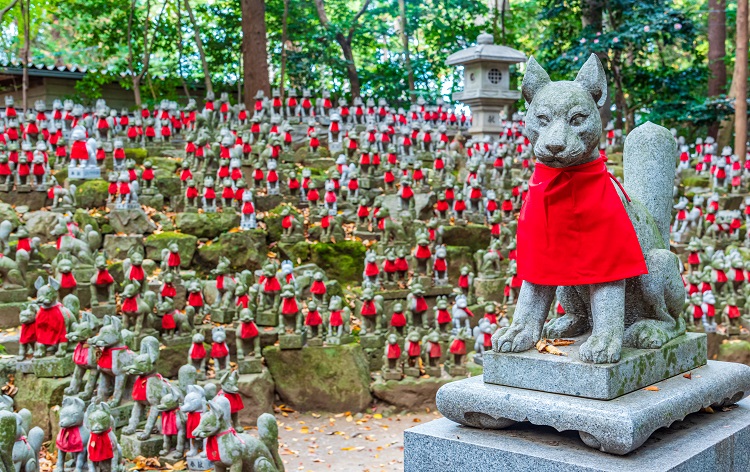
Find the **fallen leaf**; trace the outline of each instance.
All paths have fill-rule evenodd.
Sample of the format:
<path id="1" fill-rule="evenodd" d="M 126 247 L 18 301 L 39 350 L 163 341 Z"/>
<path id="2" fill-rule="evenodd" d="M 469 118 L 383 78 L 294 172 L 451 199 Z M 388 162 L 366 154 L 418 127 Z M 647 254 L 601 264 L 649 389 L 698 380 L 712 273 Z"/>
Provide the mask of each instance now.
<path id="1" fill-rule="evenodd" d="M 659 387 L 655 386 L 651 385 L 653 386 L 649 386 L 645 388 L 644 389 L 644 390 L 651 391 L 658 391 L 660 390 Z"/>
<path id="2" fill-rule="evenodd" d="M 692 380 L 692 372 L 687 372 L 689 373 L 683 374 L 683 377 L 690 380 L 691 378 Z"/>
<path id="3" fill-rule="evenodd" d="M 575 340 L 569 339 L 561 339 L 557 338 L 552 341 L 552 345 L 555 346 L 566 346 L 571 345 L 575 343 Z"/>

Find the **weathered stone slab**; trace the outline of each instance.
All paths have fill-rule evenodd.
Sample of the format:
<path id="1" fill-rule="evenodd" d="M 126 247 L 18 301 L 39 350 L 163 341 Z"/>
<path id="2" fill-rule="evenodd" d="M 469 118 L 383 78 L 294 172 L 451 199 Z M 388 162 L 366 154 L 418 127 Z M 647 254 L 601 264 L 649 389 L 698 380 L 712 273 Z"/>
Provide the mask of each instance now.
<path id="1" fill-rule="evenodd" d="M 186 458 L 187 464 L 188 471 L 203 472 L 207 470 L 213 469 L 213 462 L 204 457 L 198 456 L 190 456 Z"/>
<path id="2" fill-rule="evenodd" d="M 641 389 L 611 400 L 598 400 L 489 384 L 480 376 L 447 384 L 437 392 L 437 406 L 439 411 L 449 419 L 468 426 L 490 429 L 503 429 L 516 423 L 528 421 L 534 424 L 550 426 L 559 431 L 576 430 L 587 445 L 609 453 L 623 455 L 638 448 L 656 431 L 708 406 L 718 407 L 734 403 L 750 394 L 750 367 L 739 364 L 710 361 L 706 365 L 692 371 L 691 378 L 679 375 L 655 384 L 652 390 Z"/>
<path id="3" fill-rule="evenodd" d="M 372 399 L 369 390 L 370 380 L 368 362 L 362 349 L 357 343 L 348 345 L 321 347 L 309 347 L 293 350 L 282 350 L 275 346 L 264 349 L 263 355 L 276 385 L 276 390 L 283 402 L 300 411 L 326 411 L 330 412 L 353 411 L 361 411 L 368 407 Z"/>
<path id="4" fill-rule="evenodd" d="M 57 421 L 57 416 L 52 412 L 61 404 L 64 393 L 70 382 L 70 378 L 62 378 L 58 379 L 48 378 L 42 379 L 30 374 L 15 375 L 15 384 L 18 388 L 18 392 L 14 398 L 16 409 L 26 408 L 31 412 L 35 426 L 41 427 L 45 434 L 45 440 L 52 439 L 53 423 Z"/>
<path id="5" fill-rule="evenodd" d="M 268 369 L 263 369 L 261 373 L 247 374 L 240 375 L 238 382 L 238 388 L 243 400 L 245 407 L 239 414 L 239 420 L 242 425 L 256 425 L 258 417 L 264 413 L 273 413 L 274 391 L 274 381 Z"/>
<path id="6" fill-rule="evenodd" d="M 519 353 L 507 353 L 485 352 L 483 360 L 485 382 L 507 386 L 604 400 L 608 400 L 704 365 L 707 359 L 707 339 L 704 334 L 688 333 L 668 343 L 659 350 L 623 348 L 620 362 L 612 364 L 593 364 L 580 361 L 577 353 L 587 336 L 576 338 L 573 345 L 559 347 L 567 356 L 543 354 L 534 349 Z"/>
<path id="7" fill-rule="evenodd" d="M 408 429 L 404 434 L 404 471 L 411 472 L 430 470 L 451 470 L 465 472 L 483 472 L 488 470 L 488 464 L 502 464 L 501 470 L 520 472 L 554 471 L 577 472 L 627 472 L 638 471 L 661 472 L 671 471 L 698 472 L 720 471 L 735 472 L 745 471 L 750 460 L 750 400 L 743 400 L 734 410 L 712 414 L 693 414 L 669 428 L 660 429 L 640 448 L 625 456 L 613 456 L 584 446 L 573 431 L 558 432 L 550 428 L 524 423 L 509 429 L 496 431 L 475 429 L 456 424 L 446 419 L 440 419 Z"/>
<path id="8" fill-rule="evenodd" d="M 438 389 L 447 383 L 459 380 L 458 378 L 445 377 L 415 378 L 407 376 L 402 380 L 390 380 L 384 381 L 381 377 L 372 384 L 372 392 L 375 397 L 385 402 L 407 410 L 419 410 L 423 411 L 425 408 L 436 409 L 435 399 Z"/>
<path id="9" fill-rule="evenodd" d="M 73 373 L 75 366 L 71 354 L 61 357 L 49 356 L 42 358 L 32 360 L 33 371 L 35 376 L 39 378 L 56 378 L 67 377 Z"/>
<path id="10" fill-rule="evenodd" d="M 142 441 L 136 438 L 136 434 L 127 435 L 123 434 L 120 437 L 119 442 L 122 449 L 122 454 L 124 458 L 132 460 L 139 456 L 147 457 L 158 457 L 159 452 L 162 448 L 163 442 L 163 437 L 158 434 L 152 434 L 148 440 Z"/>

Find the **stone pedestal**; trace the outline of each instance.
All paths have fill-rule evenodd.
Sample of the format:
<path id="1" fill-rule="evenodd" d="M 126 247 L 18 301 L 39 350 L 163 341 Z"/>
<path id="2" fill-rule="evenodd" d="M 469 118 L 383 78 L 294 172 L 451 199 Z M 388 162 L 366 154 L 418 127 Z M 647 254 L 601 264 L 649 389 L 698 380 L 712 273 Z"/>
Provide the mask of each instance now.
<path id="1" fill-rule="evenodd" d="M 474 285 L 475 295 L 478 299 L 480 297 L 487 301 L 494 301 L 501 302 L 503 298 L 504 280 L 501 278 L 487 278 L 477 277 L 474 281 Z"/>
<path id="2" fill-rule="evenodd" d="M 63 357 L 48 356 L 43 358 L 36 358 L 31 361 L 34 375 L 38 378 L 60 378 L 69 376 L 74 372 L 75 365 L 70 354 Z"/>
<path id="3" fill-rule="evenodd" d="M 0 290 L 0 303 L 26 302 L 28 297 L 28 290 L 25 288 L 8 288 L 6 289 Z"/>
<path id="4" fill-rule="evenodd" d="M 187 467 L 189 471 L 199 472 L 203 472 L 207 470 L 213 470 L 213 462 L 204 457 L 199 456 L 191 456 L 186 458 L 187 463 Z"/>
<path id="5" fill-rule="evenodd" d="M 281 334 L 279 337 L 279 348 L 283 350 L 294 349 L 301 349 L 304 345 L 304 339 L 303 335 L 295 334 Z"/>
<path id="6" fill-rule="evenodd" d="M 213 323 L 224 324 L 229 324 L 233 321 L 235 313 L 231 310 L 218 307 L 216 308 L 210 308 L 211 320 Z"/>
<path id="7" fill-rule="evenodd" d="M 704 334 L 688 333 L 671 341 L 660 349 L 643 349 L 623 348 L 620 362 L 612 364 L 593 364 L 580 361 L 578 355 L 579 348 L 587 339 L 588 335 L 576 339 L 573 345 L 558 347 L 567 355 L 559 356 L 539 353 L 536 349 L 518 353 L 498 353 L 491 351 L 485 352 L 482 361 L 484 368 L 484 380 L 488 383 L 603 400 L 609 400 L 634 391 L 659 381 L 699 367 L 706 363 L 707 339 Z"/>
<path id="8" fill-rule="evenodd" d="M 147 457 L 158 457 L 163 445 L 163 437 L 158 434 L 152 434 L 150 438 L 144 441 L 139 440 L 136 436 L 138 433 L 130 435 L 121 434 L 119 442 L 122 450 L 123 457 L 127 459 L 132 460 L 139 456 Z"/>
<path id="9" fill-rule="evenodd" d="M 240 374 L 253 374 L 262 372 L 262 363 L 261 358 L 246 358 L 242 360 L 237 361 L 237 367 Z"/>
<path id="10" fill-rule="evenodd" d="M 709 405 L 716 410 L 740 400 L 750 393 L 750 367 L 740 364 L 710 361 L 705 366 L 692 370 L 690 376 L 678 375 L 654 384 L 649 390 L 641 389 L 608 401 L 488 384 L 481 375 L 442 386 L 437 395 L 437 406 L 441 413 L 451 420 L 469 426 L 487 429 L 503 429 L 520 422 L 551 426 L 559 431 L 577 431 L 585 444 L 596 449 L 614 454 L 623 455 L 637 449 L 659 428 L 666 427 Z"/>
<path id="11" fill-rule="evenodd" d="M 110 304 L 96 304 L 91 307 L 91 311 L 97 318 L 101 319 L 105 316 L 112 316 L 116 315 L 116 305 Z"/>
<path id="12" fill-rule="evenodd" d="M 551 428 L 524 423 L 505 430 L 492 431 L 470 428 L 454 423 L 447 419 L 440 419 L 411 428 L 404 433 L 404 471 L 411 472 L 429 470 L 440 471 L 482 472 L 496 469 L 520 472 L 557 471 L 604 472 L 729 471 L 738 472 L 747 470 L 750 453 L 750 400 L 744 400 L 733 410 L 711 414 L 693 414 L 667 428 L 656 431 L 646 443 L 635 451 L 625 456 L 610 455 L 584 446 L 576 434 L 570 431 L 558 432 Z"/>

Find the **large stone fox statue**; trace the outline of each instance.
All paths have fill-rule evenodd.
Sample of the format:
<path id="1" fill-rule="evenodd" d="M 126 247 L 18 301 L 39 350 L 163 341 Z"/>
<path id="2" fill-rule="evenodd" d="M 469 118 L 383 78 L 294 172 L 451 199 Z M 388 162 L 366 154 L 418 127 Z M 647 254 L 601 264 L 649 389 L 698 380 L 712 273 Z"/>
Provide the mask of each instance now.
<path id="1" fill-rule="evenodd" d="M 493 350 L 501 352 L 518 352 L 530 349 L 541 338 L 573 337 L 591 331 L 591 336 L 580 346 L 579 357 L 585 362 L 606 363 L 619 361 L 623 345 L 651 349 L 659 348 L 685 331 L 685 325 L 680 316 L 684 294 L 677 257 L 669 251 L 669 230 L 673 183 L 677 153 L 676 144 L 668 129 L 649 123 L 636 128 L 627 137 L 624 150 L 624 190 L 610 180 L 598 151 L 602 127 L 598 108 L 605 103 L 607 89 L 605 73 L 598 58 L 593 54 L 580 70 L 575 80 L 552 82 L 546 71 L 531 57 L 522 83 L 522 93 L 528 105 L 526 130 L 539 164 L 530 183 L 530 193 L 521 211 L 518 227 L 519 274 L 524 279 L 512 325 L 496 332 L 492 339 Z M 544 324 L 555 294 L 566 312 L 564 316 Z M 586 193 L 590 183 L 596 191 Z"/>

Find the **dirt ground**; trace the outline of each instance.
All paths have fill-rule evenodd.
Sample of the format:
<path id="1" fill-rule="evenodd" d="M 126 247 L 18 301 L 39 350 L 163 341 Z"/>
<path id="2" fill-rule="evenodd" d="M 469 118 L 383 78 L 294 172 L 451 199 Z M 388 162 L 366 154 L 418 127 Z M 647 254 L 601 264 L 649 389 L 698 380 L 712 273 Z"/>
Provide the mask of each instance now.
<path id="1" fill-rule="evenodd" d="M 383 413 L 376 409 L 363 414 L 325 414 L 288 412 L 280 411 L 276 416 L 279 423 L 280 452 L 287 471 L 298 471 L 382 472 L 403 471 L 403 431 L 419 423 L 427 422 L 442 416 L 436 411 L 388 415 L 387 411 Z"/>

